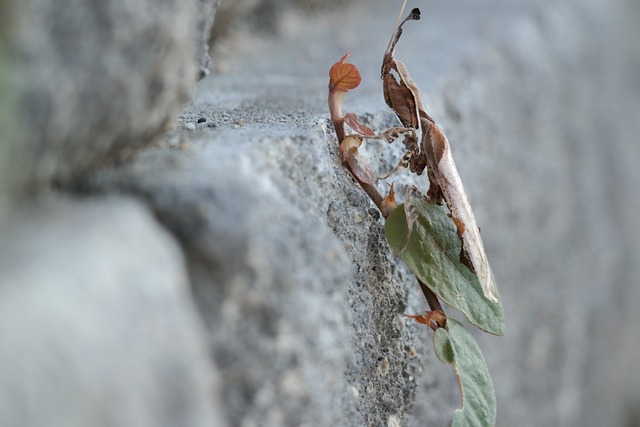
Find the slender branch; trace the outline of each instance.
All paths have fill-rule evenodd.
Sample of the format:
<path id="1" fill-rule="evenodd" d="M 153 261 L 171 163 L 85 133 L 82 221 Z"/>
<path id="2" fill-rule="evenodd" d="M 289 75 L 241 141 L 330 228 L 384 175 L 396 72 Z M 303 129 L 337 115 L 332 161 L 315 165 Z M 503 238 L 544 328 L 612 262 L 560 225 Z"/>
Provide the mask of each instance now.
<path id="1" fill-rule="evenodd" d="M 356 179 L 361 186 L 370 198 L 378 208 L 381 212 L 384 217 L 386 218 L 382 209 L 382 203 L 383 197 L 378 191 L 375 187 L 367 183 L 360 181 L 356 176 Z M 347 166 L 354 177 L 355 176 L 347 163 Z"/>
<path id="2" fill-rule="evenodd" d="M 331 122 L 333 123 L 336 134 L 338 140 L 338 144 L 340 145 L 344 139 L 346 135 L 344 123 L 344 119 L 338 119 Z"/>
<path id="3" fill-rule="evenodd" d="M 383 196 L 379 192 L 376 187 L 366 182 L 361 181 L 351 168 L 351 166 L 347 162 L 343 162 L 351 174 L 356 180 L 381 212 L 386 219 L 386 217 L 382 208 L 382 204 Z M 341 144 L 344 139 L 346 134 L 343 120 L 336 120 L 332 121 L 338 139 L 338 143 Z"/>

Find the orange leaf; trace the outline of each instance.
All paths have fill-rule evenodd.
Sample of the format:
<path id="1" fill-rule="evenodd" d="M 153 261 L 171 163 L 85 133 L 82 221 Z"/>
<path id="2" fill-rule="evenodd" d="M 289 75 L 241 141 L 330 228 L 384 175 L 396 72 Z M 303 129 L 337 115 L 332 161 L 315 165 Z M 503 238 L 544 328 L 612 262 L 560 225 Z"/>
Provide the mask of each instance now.
<path id="1" fill-rule="evenodd" d="M 345 92 L 356 88 L 361 83 L 361 77 L 359 72 L 355 65 L 351 64 L 345 62 L 351 53 L 348 53 L 343 56 L 341 60 L 335 63 L 331 68 L 329 73 L 330 77 L 329 89 L 332 90 L 335 88 Z"/>

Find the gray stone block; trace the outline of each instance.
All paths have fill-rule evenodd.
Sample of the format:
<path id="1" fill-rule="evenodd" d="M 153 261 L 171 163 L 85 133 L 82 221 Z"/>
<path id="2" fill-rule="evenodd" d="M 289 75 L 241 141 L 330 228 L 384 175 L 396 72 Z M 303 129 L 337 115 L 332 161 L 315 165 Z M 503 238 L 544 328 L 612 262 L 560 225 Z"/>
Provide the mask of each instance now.
<path id="1" fill-rule="evenodd" d="M 147 151 L 132 165 L 99 174 L 92 184 L 92 190 L 105 192 L 122 191 L 138 195 L 151 206 L 159 220 L 179 238 L 186 252 L 196 300 L 209 329 L 212 356 L 221 373 L 224 406 L 231 425 L 258 425 L 262 426 L 305 425 L 329 426 L 342 424 L 341 400 L 349 397 L 343 374 L 351 355 L 347 289 L 351 272 L 342 247 L 310 208 L 302 210 L 292 203 L 270 177 L 253 171 L 266 167 L 260 160 L 263 153 L 254 140 L 242 148 L 230 145 L 224 137 L 207 150 L 194 156 L 168 148 Z M 297 140 L 289 138 L 272 142 L 285 149 L 296 150 Z M 315 176 L 301 177 L 297 184 L 314 191 Z M 192 140 L 190 144 L 207 144 L 206 140 Z M 314 157 L 306 156 L 310 163 Z"/>
<path id="2" fill-rule="evenodd" d="M 427 308 L 414 279 L 384 242 L 381 218 L 341 164 L 325 106 L 328 68 L 348 50 L 363 75 L 362 87 L 346 96 L 345 111 L 354 111 L 376 130 L 398 123 L 383 104 L 379 80 L 380 60 L 396 15 L 386 2 L 371 2 L 330 18 L 296 22 L 298 32 L 238 49 L 227 59 L 229 73 L 202 81 L 193 103 L 181 116 L 178 129 L 139 154 L 136 161 L 95 174 L 83 185 L 84 191 L 133 194 L 143 200 L 183 247 L 198 308 L 206 323 L 212 359 L 221 371 L 222 407 L 231 425 L 447 426 L 460 397 L 451 369 L 437 361 L 431 349 L 431 332 L 401 316 Z M 528 425 L 573 427 L 635 424 L 640 393 L 634 355 L 640 353 L 637 312 L 640 238 L 636 215 L 640 209 L 637 135 L 639 130 L 637 26 L 638 6 L 629 1 L 593 2 L 441 2 L 426 9 L 423 20 L 406 28 L 398 53 L 423 91 L 428 110 L 447 133 L 461 175 L 474 207 L 507 313 L 507 336 L 498 337 L 476 334 L 494 379 L 498 401 L 498 426 Z M 401 146 L 368 142 L 365 149 L 377 170 L 388 171 L 402 155 Z M 427 177 L 396 176 L 396 186 L 411 183 L 427 188 Z M 447 308 L 449 316 L 463 317 Z"/>
<path id="3" fill-rule="evenodd" d="M 188 0 L 111 0 L 50 2 L 45 0 L 14 2 L 16 16 L 11 34 L 16 63 L 21 82 L 20 91 L 21 109 L 18 123 L 18 149 L 14 155 L 16 167 L 16 184 L 37 187 L 52 182 L 66 184 L 90 170 L 128 156 L 136 149 L 150 143 L 152 138 L 173 125 L 176 115 L 188 99 L 199 74 L 207 63 L 204 32 L 208 33 L 218 0 Z"/>
<path id="4" fill-rule="evenodd" d="M 81 201 L 61 200 L 34 203 L 23 206 L 5 223 L 0 235 L 0 338 L 0 425 L 31 427 L 131 426 L 176 427 L 226 425 L 217 405 L 217 378 L 207 355 L 204 332 L 190 296 L 182 255 L 173 240 L 138 203 L 119 198 Z"/>

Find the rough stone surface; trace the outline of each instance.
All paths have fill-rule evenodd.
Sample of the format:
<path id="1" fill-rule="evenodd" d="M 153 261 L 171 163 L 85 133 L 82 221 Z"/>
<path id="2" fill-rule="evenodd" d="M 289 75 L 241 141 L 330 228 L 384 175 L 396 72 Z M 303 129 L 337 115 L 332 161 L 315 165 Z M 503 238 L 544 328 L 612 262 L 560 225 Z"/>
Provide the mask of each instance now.
<path id="1" fill-rule="evenodd" d="M 182 257 L 175 243 L 140 204 L 118 198 L 77 202 L 65 200 L 31 203 L 15 211 L 0 236 L 0 322 L 0 425 L 5 426 L 150 426 L 200 426 L 225 425 L 215 399 L 214 386 L 218 384 L 204 344 L 204 330 L 194 311 Z"/>
<path id="2" fill-rule="evenodd" d="M 21 81 L 20 98 L 23 102 L 19 125 L 19 150 L 16 154 L 17 185 L 38 186 L 53 182 L 65 184 L 100 165 L 125 157 L 138 147 L 148 144 L 152 138 L 171 126 L 177 114 L 189 98 L 199 70 L 206 62 L 202 31 L 208 31 L 218 0 L 133 0 L 108 0 L 52 2 L 45 0 L 14 2 L 16 18 L 12 33 L 14 53 Z"/>
<path id="3" fill-rule="evenodd" d="M 200 135 L 189 140 L 189 147 L 158 149 L 144 153 L 135 164 L 99 176 L 91 186 L 102 191 L 124 191 L 139 195 L 153 208 L 157 216 L 181 241 L 187 255 L 194 292 L 202 315 L 208 325 L 212 344 L 211 353 L 222 374 L 223 403 L 231 425 L 340 425 L 345 422 L 340 411 L 335 410 L 348 395 L 343 373 L 353 352 L 349 331 L 348 290 L 351 268 L 344 250 L 315 212 L 318 206 L 295 207 L 279 186 L 285 185 L 296 194 L 303 188 L 315 189 L 319 184 L 331 186 L 328 177 L 302 173 L 297 167 L 299 161 L 312 168 L 316 153 L 325 160 L 319 167 L 328 172 L 333 169 L 326 155 L 326 145 L 318 137 L 312 154 L 298 146 L 304 137 L 294 130 L 295 122 L 289 122 L 289 126 L 281 126 L 282 136 L 275 139 L 272 134 L 261 144 L 251 138 L 255 131 L 252 125 L 237 131 L 231 127 L 222 138 L 212 141 Z M 284 174 L 300 173 L 297 183 L 267 173 L 283 163 L 269 158 L 274 146 L 292 156 L 292 164 Z"/>
<path id="4" fill-rule="evenodd" d="M 447 425 L 459 400 L 455 378 L 431 353 L 431 334 L 400 316 L 426 308 L 412 277 L 392 255 L 382 236 L 382 223 L 363 194 L 341 167 L 325 111 L 327 70 L 347 50 L 364 75 L 362 87 L 347 96 L 345 110 L 358 112 L 376 130 L 396 123 L 383 104 L 378 77 L 381 55 L 396 14 L 383 3 L 323 16 L 309 15 L 312 20 L 275 40 L 260 39 L 228 59 L 228 73 L 200 83 L 195 101 L 180 118 L 180 126 L 196 123 L 196 131 L 172 133 L 129 166 L 95 178 L 91 190 L 135 192 L 148 201 L 164 224 L 178 235 L 186 249 L 200 307 L 209 324 L 214 358 L 224 371 L 223 388 L 243 392 L 241 399 L 231 390 L 224 397 L 232 424 L 255 421 L 267 401 L 273 425 L 304 420 L 274 384 L 280 372 L 298 372 L 304 379 L 335 369 L 351 350 L 343 376 L 321 390 L 341 390 L 342 404 L 327 417 L 312 408 L 326 408 L 330 398 L 304 382 L 297 383 L 310 402 L 305 409 L 316 425 L 329 425 L 339 418 L 342 425 Z M 639 297 L 633 278 L 637 276 L 640 234 L 634 218 L 640 204 L 637 192 L 638 124 L 629 119 L 638 111 L 638 56 L 631 42 L 639 37 L 632 20 L 639 15 L 635 4 L 594 2 L 564 4 L 550 2 L 438 3 L 430 6 L 423 21 L 408 26 L 398 51 L 425 94 L 428 109 L 448 134 L 455 157 L 478 218 L 507 313 L 506 337 L 477 336 L 494 378 L 498 400 L 498 425 L 570 426 L 632 425 L 640 394 L 631 356 L 640 350 L 634 325 L 640 321 L 632 303 Z M 336 332 L 335 344 L 344 343 L 344 323 L 315 321 L 307 331 L 289 305 L 312 308 L 306 310 L 316 319 L 351 319 L 350 346 L 323 348 L 311 367 L 298 357 L 287 359 L 279 346 L 283 325 L 300 324 L 294 335 L 301 341 L 292 354 L 305 355 L 318 347 L 307 341 Z M 343 262 L 322 260 L 321 242 L 331 242 L 324 229 L 332 230 L 353 265 L 354 276 L 344 276 Z M 370 142 L 365 149 L 379 170 L 389 170 L 402 154 L 401 148 Z M 318 277 L 318 260 L 337 276 L 320 287 L 305 284 Z M 264 254 L 264 275 L 282 280 L 262 280 L 254 261 L 255 253 Z M 426 188 L 426 176 L 416 180 L 399 174 L 397 184 L 412 182 Z M 257 309 L 246 311 L 246 288 L 255 296 Z M 285 218 L 304 217 L 304 222 L 272 220 L 275 209 Z M 252 360 L 262 364 L 259 375 L 242 363 Z M 281 235 L 286 235 L 296 257 L 283 250 Z M 270 295 L 289 295 L 286 304 L 271 303 Z M 322 236 L 305 256 L 308 238 Z M 345 291 L 346 301 L 321 297 Z M 284 268 L 296 274 L 282 277 L 271 272 Z M 272 353 L 266 337 L 276 337 Z M 224 307 L 214 318 L 211 307 Z M 306 293 L 292 292 L 303 285 Z"/>
<path id="5" fill-rule="evenodd" d="M 427 309 L 414 279 L 384 242 L 381 217 L 342 166 L 326 112 L 328 68 L 348 50 L 363 75 L 362 87 L 346 96 L 345 111 L 355 111 L 375 130 L 397 124 L 382 99 L 378 69 L 396 14 L 387 1 L 371 1 L 337 11 L 291 14 L 279 37 L 253 36 L 248 44 L 236 44 L 225 60 L 227 73 L 200 81 L 193 103 L 180 116 L 177 128 L 129 162 L 96 172 L 74 186 L 79 196 L 125 192 L 142 200 L 181 245 L 197 307 L 206 325 L 207 338 L 182 335 L 199 330 L 183 294 L 150 292 L 147 283 L 185 283 L 165 237 L 136 206 L 111 200 L 83 214 L 42 207 L 31 216 L 13 216 L 5 225 L 4 241 L 17 243 L 0 248 L 0 276 L 29 280 L 36 273 L 55 279 L 70 276 L 64 287 L 47 281 L 35 296 L 29 286 L 0 286 L 0 334 L 10 345 L 0 345 L 0 359 L 16 360 L 0 382 L 0 415 L 20 416 L 13 388 L 35 394 L 38 408 L 53 408 L 49 414 L 83 416 L 90 406 L 73 407 L 66 384 L 51 373 L 68 373 L 72 386 L 109 372 L 108 379 L 151 372 L 139 381 L 116 390 L 112 395 L 130 397 L 113 412 L 98 406 L 100 417 L 124 425 L 180 425 L 149 402 L 172 401 L 193 425 L 209 416 L 200 404 L 212 369 L 198 348 L 208 344 L 210 358 L 219 372 L 220 397 L 210 399 L 230 425 L 447 426 L 460 397 L 452 370 L 436 360 L 431 347 L 432 332 L 401 316 Z M 631 0 L 480 2 L 463 0 L 430 4 L 421 21 L 408 24 L 397 52 L 424 93 L 428 111 L 444 128 L 479 222 L 507 314 L 507 336 L 476 334 L 497 388 L 498 426 L 631 427 L 640 419 L 640 374 L 636 367 L 640 344 L 638 325 L 640 234 L 636 216 L 640 209 L 638 157 L 640 55 L 637 50 L 639 6 Z M 364 149 L 377 170 L 388 172 L 403 154 L 400 146 L 368 141 Z M 189 372 L 178 395 L 166 385 L 158 357 L 165 355 Z M 79 347 L 114 355 L 98 364 L 68 363 Z M 133 342 L 138 369 L 131 371 L 120 352 L 123 342 Z M 427 177 L 394 176 L 398 191 L 409 182 L 427 189 Z M 189 320 L 171 321 L 172 304 L 180 304 Z M 124 314 L 114 319 L 102 313 L 111 306 L 109 294 Z M 74 275 L 84 265 L 91 271 L 103 265 L 108 274 Z M 57 385 L 65 397 L 60 405 L 51 389 Z M 74 312 L 91 320 L 68 322 Z M 123 413 L 142 418 L 121 422 Z M 91 304 L 68 306 L 82 297 Z M 175 345 L 178 336 L 192 344 Z"/>

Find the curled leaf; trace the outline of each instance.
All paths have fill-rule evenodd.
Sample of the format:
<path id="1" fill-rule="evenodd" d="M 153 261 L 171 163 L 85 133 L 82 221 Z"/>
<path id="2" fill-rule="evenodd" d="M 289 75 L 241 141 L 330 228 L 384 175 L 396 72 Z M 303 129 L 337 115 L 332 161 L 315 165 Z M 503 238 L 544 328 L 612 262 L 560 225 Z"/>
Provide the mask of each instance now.
<path id="1" fill-rule="evenodd" d="M 356 135 L 349 135 L 345 137 L 340 145 L 340 153 L 343 157 L 343 159 L 347 156 L 357 153 L 358 149 L 362 143 L 362 138 Z"/>
<path id="2" fill-rule="evenodd" d="M 399 24 L 385 53 L 381 69 L 381 75 L 383 82 L 383 94 L 386 103 L 394 112 L 405 128 L 420 129 L 422 118 L 426 114 L 417 85 L 412 80 L 405 65 L 395 58 L 395 47 L 402 33 L 403 26 L 408 20 L 420 20 L 420 11 L 416 8 Z M 415 132 L 405 135 L 404 144 L 407 150 L 402 162 L 394 170 L 404 166 L 409 167 L 411 171 L 419 175 L 422 174 L 427 164 L 427 160 L 422 150 Z"/>
<path id="3" fill-rule="evenodd" d="M 497 292 L 477 224 L 452 156 L 447 138 L 427 113 L 421 99 L 418 87 L 411 78 L 404 64 L 395 58 L 395 47 L 401 36 L 403 24 L 410 20 L 420 19 L 420 12 L 415 8 L 397 28 L 385 54 L 382 67 L 383 89 L 385 100 L 406 127 L 420 128 L 422 135 L 421 143 L 407 135 L 404 142 L 407 149 L 403 162 L 408 165 L 411 171 L 419 175 L 427 167 L 430 184 L 428 194 L 432 200 L 438 203 L 444 200 L 452 214 L 462 246 L 459 256 L 460 261 L 478 276 L 485 297 L 492 302 L 499 303 Z M 397 73 L 397 79 L 393 72 Z"/>
<path id="4" fill-rule="evenodd" d="M 351 53 L 347 53 L 337 62 L 331 67 L 329 74 L 330 77 L 329 88 L 331 90 L 337 89 L 344 92 L 354 89 L 360 84 L 361 80 L 360 74 L 356 66 L 345 62 Z"/>
<path id="5" fill-rule="evenodd" d="M 454 412 L 452 423 L 452 427 L 466 427 L 470 426 L 485 427 L 495 426 L 496 420 L 496 402 L 495 393 L 486 363 L 479 347 L 470 333 L 460 323 L 453 319 L 448 319 L 445 328 L 438 328 L 434 335 L 434 347 L 436 354 L 441 361 L 453 366 L 457 374 L 462 400 L 462 407 Z"/>
<path id="6" fill-rule="evenodd" d="M 493 302 L 498 302 L 497 292 L 492 274 L 484 248 L 479 229 L 460 177 L 453 159 L 448 141 L 443 132 L 433 123 L 429 123 L 423 131 L 423 139 L 422 143 L 434 182 L 441 191 L 444 199 L 451 212 L 457 230 L 457 234 L 462 243 L 460 257 L 461 261 L 477 274 L 486 298 Z"/>
<path id="7" fill-rule="evenodd" d="M 385 101 L 390 108 L 394 111 L 404 126 L 410 128 L 419 128 L 418 108 L 421 104 L 417 91 L 417 87 L 408 77 L 408 72 L 406 72 L 406 67 L 395 58 L 395 48 L 403 30 L 403 26 L 408 20 L 420 20 L 420 11 L 416 7 L 397 27 L 385 53 L 381 70 L 381 75 L 383 82 L 383 92 Z M 393 70 L 398 74 L 399 79 L 394 75 Z"/>
<path id="8" fill-rule="evenodd" d="M 358 116 L 354 113 L 346 113 L 343 119 L 345 124 L 349 126 L 358 135 L 363 137 L 367 137 L 371 138 L 376 136 L 375 132 L 367 126 L 359 122 Z"/>

